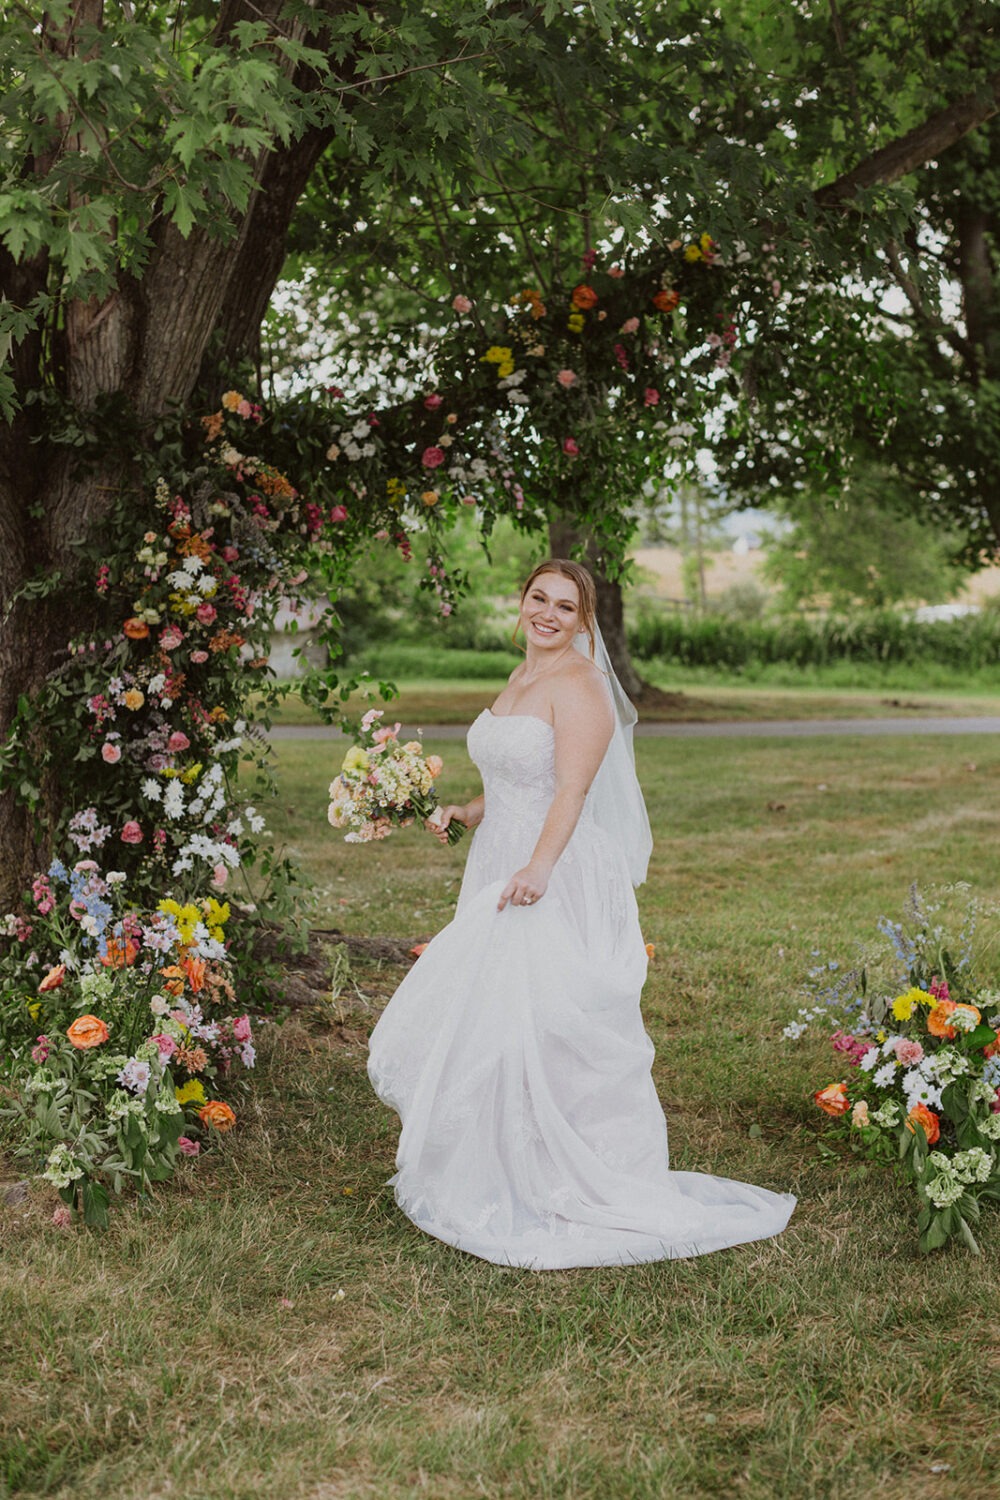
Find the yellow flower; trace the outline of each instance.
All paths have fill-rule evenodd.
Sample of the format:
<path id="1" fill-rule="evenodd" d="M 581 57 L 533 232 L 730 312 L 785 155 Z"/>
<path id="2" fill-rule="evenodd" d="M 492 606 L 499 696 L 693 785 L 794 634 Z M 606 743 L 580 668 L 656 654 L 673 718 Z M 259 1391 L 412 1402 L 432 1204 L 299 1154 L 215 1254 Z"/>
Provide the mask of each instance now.
<path id="1" fill-rule="evenodd" d="M 125 706 L 130 710 L 135 711 L 141 708 L 145 701 L 143 693 L 137 689 L 130 689 L 124 694 L 123 701 Z"/>
<path id="2" fill-rule="evenodd" d="M 203 763 L 195 763 L 181 773 L 180 778 L 185 785 L 191 785 L 199 776 L 203 768 Z"/>
<path id="3" fill-rule="evenodd" d="M 234 390 L 230 390 L 223 394 L 221 400 L 221 404 L 226 411 L 236 411 L 240 405 L 243 398 L 240 393 Z"/>
<path id="4" fill-rule="evenodd" d="M 692 263 L 704 258 L 704 253 L 698 244 L 690 243 L 685 247 L 684 256 L 687 261 Z"/>
<path id="5" fill-rule="evenodd" d="M 364 770 L 368 769 L 370 763 L 368 753 L 360 747 L 355 746 L 348 751 L 342 764 L 342 770 L 346 772 Z"/>
<path id="6" fill-rule="evenodd" d="M 570 314 L 567 320 L 567 326 L 570 331 L 576 333 L 582 332 L 585 322 L 584 314 L 578 312 Z"/>
<path id="7" fill-rule="evenodd" d="M 482 358 L 481 362 L 493 363 L 502 366 L 510 363 L 512 368 L 512 348 L 505 346 L 491 346 Z"/>
<path id="8" fill-rule="evenodd" d="M 191 1079 L 180 1088 L 175 1088 L 175 1095 L 177 1102 L 183 1105 L 189 1103 L 205 1103 L 205 1093 L 203 1084 L 198 1079 Z"/>
<path id="9" fill-rule="evenodd" d="M 187 946 L 193 942 L 195 929 L 201 920 L 201 914 L 196 906 L 190 903 L 182 906 L 173 899 L 167 898 L 160 902 L 158 906 L 159 911 L 174 918 L 178 931 L 181 944 Z"/>
<path id="10" fill-rule="evenodd" d="M 508 360 L 499 365 L 497 370 L 498 378 L 503 379 L 514 373 L 515 366 L 513 360 Z"/>
<path id="11" fill-rule="evenodd" d="M 701 235 L 699 242 L 700 247 L 704 255 L 708 255 L 712 248 L 713 243 L 711 235 L 706 232 Z"/>
<path id="12" fill-rule="evenodd" d="M 921 989 L 912 986 L 907 992 L 897 997 L 892 1004 L 892 1013 L 896 1020 L 905 1021 L 911 1018 L 918 1004 L 933 1007 L 936 1003 L 933 996 Z"/>
<path id="13" fill-rule="evenodd" d="M 33 1021 L 37 1021 L 42 1008 L 42 1002 L 39 1000 L 31 1002 L 27 1002 L 27 1009 Z"/>

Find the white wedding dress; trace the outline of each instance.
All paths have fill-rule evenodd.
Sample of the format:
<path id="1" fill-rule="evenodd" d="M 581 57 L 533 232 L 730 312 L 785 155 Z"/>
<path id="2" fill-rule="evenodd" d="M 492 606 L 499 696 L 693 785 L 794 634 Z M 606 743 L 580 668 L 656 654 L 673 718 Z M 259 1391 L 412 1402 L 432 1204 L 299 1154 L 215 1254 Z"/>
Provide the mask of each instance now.
<path id="1" fill-rule="evenodd" d="M 554 733 L 548 722 L 528 715 L 495 716 L 486 709 L 470 728 L 467 745 L 484 781 L 485 815 L 473 838 L 455 918 L 426 948 L 389 1003 L 371 1036 L 369 1072 L 375 1090 L 403 1121 L 393 1183 L 398 1204 L 417 1226 L 441 1240 L 496 1264 L 541 1269 L 625 1264 L 696 1255 L 775 1235 L 786 1227 L 795 1198 L 711 1175 L 669 1170 L 666 1122 L 649 1072 L 654 1050 L 642 1024 L 639 1003 L 647 962 L 629 870 L 619 845 L 597 826 L 587 805 L 551 877 L 546 893 L 534 906 L 496 908 L 503 886 L 531 857 L 554 792 Z"/>

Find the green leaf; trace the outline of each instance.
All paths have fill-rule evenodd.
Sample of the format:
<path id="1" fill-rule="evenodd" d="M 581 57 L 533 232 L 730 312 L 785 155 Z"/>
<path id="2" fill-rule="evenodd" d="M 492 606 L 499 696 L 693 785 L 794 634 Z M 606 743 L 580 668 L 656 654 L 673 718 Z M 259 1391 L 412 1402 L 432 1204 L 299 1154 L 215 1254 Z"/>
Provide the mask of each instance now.
<path id="1" fill-rule="evenodd" d="M 82 1187 L 82 1203 L 84 1224 L 92 1227 L 108 1228 L 108 1209 L 109 1197 L 107 1191 L 100 1183 L 84 1180 Z"/>

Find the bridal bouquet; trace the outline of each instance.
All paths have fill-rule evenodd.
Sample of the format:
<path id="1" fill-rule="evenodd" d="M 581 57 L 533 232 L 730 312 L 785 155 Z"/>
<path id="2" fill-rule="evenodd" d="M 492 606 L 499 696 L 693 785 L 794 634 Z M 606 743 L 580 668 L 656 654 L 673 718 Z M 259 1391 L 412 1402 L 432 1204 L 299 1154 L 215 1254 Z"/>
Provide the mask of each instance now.
<path id="1" fill-rule="evenodd" d="M 920 1249 L 927 1252 L 959 1236 L 972 1251 L 979 1251 L 971 1227 L 979 1218 L 982 1202 L 1000 1202 L 1000 991 L 986 983 L 986 951 L 997 939 L 1000 911 L 971 898 L 964 886 L 923 897 L 912 888 L 903 923 L 880 921 L 881 944 L 871 946 L 856 967 L 842 974 L 835 963 L 813 971 L 812 1001 L 784 1031 L 785 1038 L 797 1039 L 819 1018 L 835 1022 L 830 1039 L 843 1074 L 814 1093 L 816 1107 L 845 1128 L 855 1147 L 876 1160 L 897 1161 L 915 1185 L 919 1201 Z M 956 893 L 964 906 L 955 925 L 949 908 Z"/>
<path id="2" fill-rule="evenodd" d="M 334 828 L 348 828 L 344 841 L 358 844 L 386 838 L 395 826 L 406 827 L 416 818 L 431 819 L 439 806 L 434 784 L 444 765 L 437 755 L 425 756 L 420 741 L 399 742 L 400 725 L 379 726 L 384 711 L 371 709 L 362 717 L 359 741 L 346 752 L 340 773 L 330 785 L 329 821 Z M 456 844 L 465 830 L 463 825 L 452 821 L 447 830 L 449 844 Z"/>

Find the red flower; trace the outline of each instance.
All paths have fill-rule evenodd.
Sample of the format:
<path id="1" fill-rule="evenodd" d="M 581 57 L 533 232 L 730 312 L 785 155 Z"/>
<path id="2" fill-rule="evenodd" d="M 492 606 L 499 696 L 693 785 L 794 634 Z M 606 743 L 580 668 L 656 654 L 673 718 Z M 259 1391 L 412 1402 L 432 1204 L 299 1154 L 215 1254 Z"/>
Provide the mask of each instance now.
<path id="1" fill-rule="evenodd" d="M 645 406 L 650 407 L 658 405 L 660 400 L 660 394 L 656 388 L 645 388 L 644 401 Z"/>
<path id="2" fill-rule="evenodd" d="M 571 295 L 572 305 L 579 310 L 584 311 L 592 309 L 597 303 L 599 299 L 597 294 L 589 285 L 581 284 L 574 289 Z"/>
<path id="3" fill-rule="evenodd" d="M 330 509 L 330 522 L 342 522 L 346 520 L 348 515 L 347 507 L 339 503 Z"/>
<path id="4" fill-rule="evenodd" d="M 675 290 L 662 290 L 653 295 L 652 300 L 654 306 L 663 313 L 668 313 L 672 311 L 679 305 L 680 297 Z"/>
<path id="5" fill-rule="evenodd" d="M 136 820 L 131 820 L 125 824 L 120 835 L 121 841 L 128 844 L 137 845 L 143 841 L 143 833 L 140 825 Z"/>
<path id="6" fill-rule="evenodd" d="M 424 467 L 433 469 L 438 467 L 446 461 L 446 453 L 442 448 L 433 445 L 426 448 L 422 455 L 421 462 Z"/>
<path id="7" fill-rule="evenodd" d="M 579 456 L 580 451 L 579 446 L 573 437 L 568 437 L 563 440 L 562 447 L 563 453 L 571 457 Z"/>

